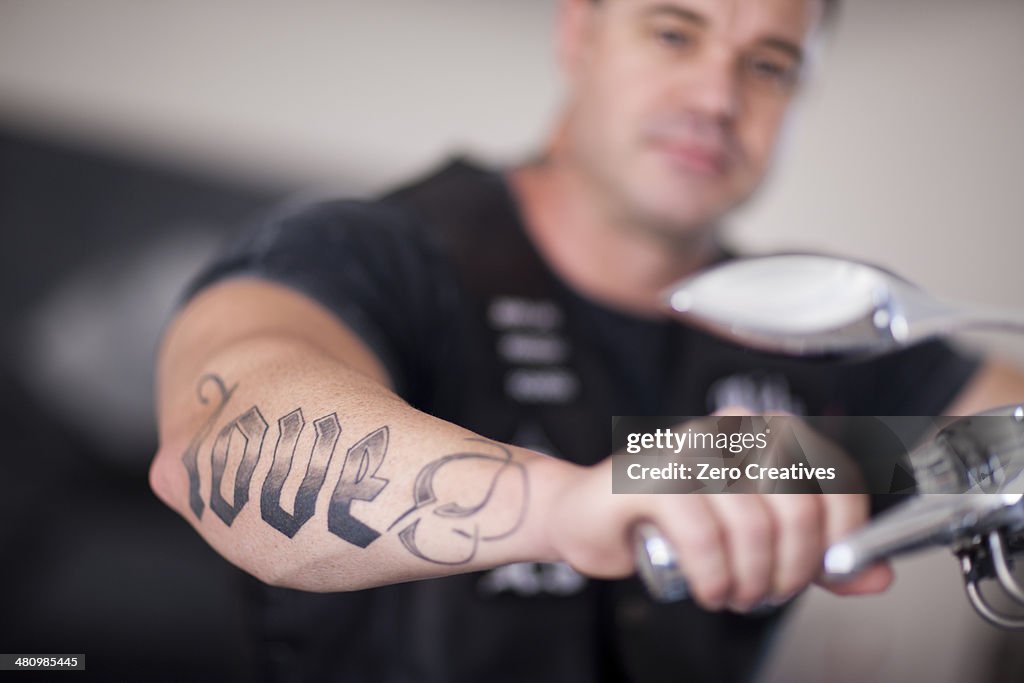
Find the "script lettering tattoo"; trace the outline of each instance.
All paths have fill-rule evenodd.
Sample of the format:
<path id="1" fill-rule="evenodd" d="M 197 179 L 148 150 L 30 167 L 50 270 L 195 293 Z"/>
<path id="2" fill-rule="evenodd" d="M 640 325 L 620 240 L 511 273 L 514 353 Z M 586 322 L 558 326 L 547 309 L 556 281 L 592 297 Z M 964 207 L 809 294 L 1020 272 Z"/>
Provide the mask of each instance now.
<path id="1" fill-rule="evenodd" d="M 228 389 L 222 379 L 216 375 L 208 374 L 200 378 L 197 388 L 197 392 L 200 403 L 204 405 L 209 404 L 209 399 L 203 394 L 203 388 L 209 384 L 214 384 L 219 393 L 218 402 L 213 412 L 191 441 L 182 457 L 183 463 L 187 472 L 189 484 L 189 506 L 197 518 L 201 519 L 205 507 L 199 492 L 200 483 L 197 464 L 198 452 L 201 444 L 209 434 L 237 386 L 237 384 Z"/>
<path id="2" fill-rule="evenodd" d="M 480 439 L 470 439 L 495 446 L 501 451 L 501 455 L 473 452 L 449 454 L 429 463 L 418 474 L 413 487 L 413 506 L 394 521 L 388 531 L 404 522 L 398 534 L 401 543 L 412 554 L 429 562 L 445 565 L 458 565 L 470 562 L 475 556 L 480 543 L 507 538 L 520 527 L 524 518 L 528 501 L 528 483 L 526 471 L 522 464 L 513 460 L 511 452 L 503 446 Z M 447 488 L 446 473 L 460 464 L 471 464 L 474 460 L 478 464 L 489 464 L 495 469 L 484 491 L 452 487 L 447 500 L 436 492 L 441 488 Z M 508 487 L 507 491 L 517 503 L 510 509 L 492 511 L 489 507 L 499 486 Z M 455 552 L 449 547 L 453 536 L 460 541 Z"/>
<path id="3" fill-rule="evenodd" d="M 280 507 L 282 487 L 292 467 L 296 445 L 305 423 L 301 409 L 297 409 L 279 419 L 279 436 L 274 451 L 272 464 L 261 491 L 261 516 L 270 525 L 290 538 L 313 516 L 318 495 L 324 483 L 328 466 L 342 430 L 335 412 L 314 422 L 316 437 L 294 504 L 294 514 L 290 514 Z"/>
<path id="4" fill-rule="evenodd" d="M 331 497 L 328 513 L 328 527 L 330 532 L 355 545 L 365 548 L 381 534 L 350 514 L 351 503 L 355 500 L 373 501 L 388 483 L 387 479 L 376 477 L 376 473 L 383 463 L 388 444 L 388 429 L 385 425 L 365 437 L 348 450 L 341 475 Z"/>
<path id="5" fill-rule="evenodd" d="M 293 513 L 289 513 L 281 507 L 282 489 L 293 464 L 298 441 L 306 422 L 300 408 L 278 419 L 278 435 L 269 472 L 262 485 L 260 495 L 261 519 L 291 539 L 312 517 L 342 430 L 336 412 L 320 418 L 313 422 L 316 436 L 294 503 Z M 253 406 L 220 429 L 210 451 L 211 467 L 210 507 L 225 524 L 230 526 L 247 503 L 253 475 L 262 453 L 269 426 L 257 406 Z M 327 519 L 328 530 L 349 543 L 365 548 L 381 534 L 351 514 L 351 505 L 354 500 L 373 501 L 388 484 L 388 480 L 375 475 L 385 459 L 388 442 L 388 430 L 386 426 L 373 431 L 349 449 L 329 504 Z M 218 392 L 215 409 L 190 442 L 182 458 L 188 475 L 190 508 L 200 520 L 205 506 L 201 497 L 198 464 L 199 452 L 238 385 L 229 388 L 220 376 L 209 374 L 200 378 L 197 392 L 202 405 L 211 401 L 202 391 L 207 384 L 213 384 Z M 234 477 L 232 502 L 228 503 L 220 492 L 232 446 L 243 451 Z"/>
<path id="6" fill-rule="evenodd" d="M 482 439 L 469 439 L 497 449 L 499 453 L 467 452 L 448 454 L 427 464 L 417 475 L 412 491 L 413 505 L 390 525 L 407 551 L 425 561 L 445 565 L 462 565 L 474 559 L 480 544 L 506 538 L 522 525 L 528 501 L 528 483 L 525 467 L 514 460 L 509 449 Z M 315 439 L 294 501 L 293 512 L 286 511 L 281 504 L 282 491 L 295 462 L 297 445 L 307 422 L 298 408 L 278 419 L 278 435 L 268 473 L 260 488 L 260 516 L 267 524 L 291 539 L 312 518 L 343 429 L 335 412 L 314 421 Z M 226 525 L 230 527 L 248 501 L 253 475 L 261 456 L 269 427 L 259 408 L 254 405 L 220 429 L 210 450 L 211 476 L 209 506 Z M 390 482 L 377 474 L 386 459 L 390 430 L 384 425 L 362 438 L 347 451 L 329 501 L 326 520 L 328 532 L 363 549 L 380 537 L 379 532 L 351 514 L 354 501 L 373 502 Z M 182 458 L 188 474 L 190 506 L 198 519 L 204 510 L 197 463 L 200 449 L 211 433 L 238 385 L 229 388 L 216 374 L 201 377 L 197 393 L 202 404 L 211 403 L 202 389 L 212 383 L 217 390 L 215 409 L 191 441 Z M 242 452 L 233 478 L 231 503 L 221 493 L 231 452 Z M 461 472 L 468 465 L 471 479 L 485 478 L 482 484 L 465 486 Z"/>
<path id="7" fill-rule="evenodd" d="M 212 451 L 212 462 L 210 507 L 229 527 L 237 515 L 248 501 L 251 478 L 259 457 L 268 425 L 258 409 L 254 406 L 222 429 L 215 442 Z M 237 433 L 244 439 L 243 455 L 235 476 L 233 501 L 230 505 L 221 495 L 221 486 L 231 442 Z"/>

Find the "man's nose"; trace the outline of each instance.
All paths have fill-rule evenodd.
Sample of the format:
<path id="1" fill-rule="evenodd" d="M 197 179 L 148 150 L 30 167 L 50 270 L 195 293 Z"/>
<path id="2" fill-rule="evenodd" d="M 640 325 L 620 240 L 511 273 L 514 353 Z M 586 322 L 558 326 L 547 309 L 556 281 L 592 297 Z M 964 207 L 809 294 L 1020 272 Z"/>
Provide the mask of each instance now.
<path id="1" fill-rule="evenodd" d="M 739 114 L 741 103 L 740 81 L 733 57 L 722 52 L 708 54 L 693 70 L 686 84 L 680 86 L 685 90 L 680 94 L 685 99 L 685 104 L 692 112 L 719 123 L 731 123 Z"/>

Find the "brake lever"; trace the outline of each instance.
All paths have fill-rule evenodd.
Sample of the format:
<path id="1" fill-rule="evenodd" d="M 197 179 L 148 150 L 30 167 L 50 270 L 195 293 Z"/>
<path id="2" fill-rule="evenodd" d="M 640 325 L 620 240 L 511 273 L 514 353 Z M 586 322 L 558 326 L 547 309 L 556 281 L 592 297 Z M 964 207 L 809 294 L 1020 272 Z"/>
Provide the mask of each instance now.
<path id="1" fill-rule="evenodd" d="M 931 545 L 963 546 L 969 539 L 1007 528 L 1013 528 L 1024 525 L 1024 501 L 1021 494 L 974 493 L 970 494 L 924 494 L 880 515 L 871 523 L 831 546 L 824 556 L 824 572 L 827 579 L 840 580 L 851 578 L 878 561 Z"/>

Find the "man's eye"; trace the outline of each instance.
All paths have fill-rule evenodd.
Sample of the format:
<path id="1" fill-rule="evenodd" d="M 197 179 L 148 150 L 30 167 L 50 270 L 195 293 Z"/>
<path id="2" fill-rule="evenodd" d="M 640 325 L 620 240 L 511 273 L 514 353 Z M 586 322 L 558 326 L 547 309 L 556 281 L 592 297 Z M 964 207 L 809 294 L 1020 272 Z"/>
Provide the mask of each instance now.
<path id="1" fill-rule="evenodd" d="M 767 81 L 776 82 L 782 85 L 791 85 L 796 79 L 796 67 L 792 65 L 786 64 L 773 60 L 761 58 L 755 58 L 748 61 L 748 69 L 758 78 Z"/>
<path id="2" fill-rule="evenodd" d="M 679 30 L 667 29 L 661 29 L 656 32 L 658 40 L 669 47 L 684 47 L 690 45 L 693 41 L 692 36 L 685 32 Z"/>

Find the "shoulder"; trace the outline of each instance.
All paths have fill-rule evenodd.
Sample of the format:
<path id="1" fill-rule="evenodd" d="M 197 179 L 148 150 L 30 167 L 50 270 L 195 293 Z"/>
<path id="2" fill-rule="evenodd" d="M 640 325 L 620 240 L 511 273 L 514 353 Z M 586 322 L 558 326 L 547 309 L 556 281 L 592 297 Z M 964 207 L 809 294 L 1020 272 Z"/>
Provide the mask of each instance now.
<path id="1" fill-rule="evenodd" d="M 257 255 L 280 247 L 301 248 L 305 247 L 319 249 L 349 245 L 369 246 L 382 241 L 406 243 L 421 236 L 423 231 L 411 213 L 392 202 L 377 200 L 332 199 L 313 201 L 294 201 L 284 205 L 265 217 L 248 236 L 246 247 Z"/>
<path id="2" fill-rule="evenodd" d="M 370 200 L 340 199 L 289 202 L 270 215 L 257 232 L 253 248 L 260 249 L 286 242 L 299 246 L 308 242 L 322 246 L 350 245 L 411 248 L 440 249 L 454 237 L 459 226 L 477 223 L 488 214 L 507 212 L 507 198 L 504 183 L 499 174 L 464 159 L 454 159 L 422 176 L 379 197 Z"/>
<path id="3" fill-rule="evenodd" d="M 193 281 L 187 296 L 220 279 L 242 275 L 260 277 L 292 286 L 323 301 L 345 298 L 406 300 L 410 295 L 433 302 L 453 300 L 461 254 L 475 251 L 481 236 L 477 227 L 497 224 L 491 218 L 509 213 L 500 176 L 457 160 L 394 192 L 372 200 L 344 199 L 288 201 L 235 237 Z"/>

